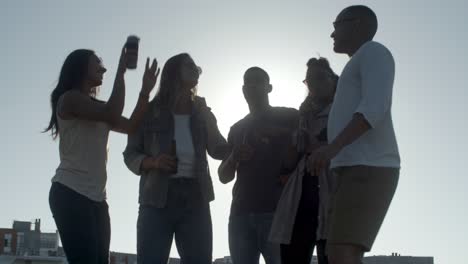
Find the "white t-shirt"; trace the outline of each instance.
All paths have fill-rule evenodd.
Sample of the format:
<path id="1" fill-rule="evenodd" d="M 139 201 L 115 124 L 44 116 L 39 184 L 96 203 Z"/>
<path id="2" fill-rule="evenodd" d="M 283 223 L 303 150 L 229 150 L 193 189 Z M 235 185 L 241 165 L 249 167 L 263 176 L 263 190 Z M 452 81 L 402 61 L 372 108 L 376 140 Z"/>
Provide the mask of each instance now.
<path id="1" fill-rule="evenodd" d="M 371 129 L 349 145 L 343 148 L 331 162 L 331 168 L 346 166 L 360 165 L 400 168 L 400 158 L 391 115 L 392 95 L 395 70 L 395 64 L 391 53 L 384 45 L 370 40 L 362 46 L 352 57 L 345 67 L 339 79 L 338 85 L 328 122 L 328 139 L 330 143 L 334 140 L 349 123 L 355 113 L 361 113 L 371 126 Z"/>
<path id="2" fill-rule="evenodd" d="M 170 176 L 173 178 L 189 178 L 194 177 L 193 169 L 195 160 L 195 153 L 190 126 L 190 115 L 174 115 L 174 138 L 176 142 L 176 155 L 178 160 L 177 169 L 177 174 Z"/>
<path id="3" fill-rule="evenodd" d="M 57 114 L 58 123 L 60 127 L 59 134 L 59 140 L 60 164 L 56 170 L 56 175 L 52 178 L 52 182 L 58 182 L 94 201 L 100 202 L 106 199 L 106 191 L 107 171 L 106 173 L 108 134 L 109 136 L 110 126 L 103 122 L 99 122 L 75 119 L 69 120 L 64 120 Z"/>

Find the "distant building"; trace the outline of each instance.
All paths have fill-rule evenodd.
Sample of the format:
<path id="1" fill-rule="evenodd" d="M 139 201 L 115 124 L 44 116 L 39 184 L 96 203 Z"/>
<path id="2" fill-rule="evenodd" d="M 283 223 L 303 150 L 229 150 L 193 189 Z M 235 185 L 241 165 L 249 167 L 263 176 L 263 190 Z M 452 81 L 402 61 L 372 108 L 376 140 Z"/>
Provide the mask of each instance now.
<path id="1" fill-rule="evenodd" d="M 137 255 L 135 254 L 126 253 L 114 252 L 110 252 L 110 264 L 136 264 L 137 262 Z M 180 264 L 180 259 L 176 258 L 169 258 L 167 264 Z"/>
<path id="2" fill-rule="evenodd" d="M 16 255 L 17 241 L 17 233 L 14 229 L 10 229 L 0 228 L 0 255 Z"/>
<path id="3" fill-rule="evenodd" d="M 168 262 L 166 263 L 171 264 L 180 264 L 180 259 L 176 258 L 169 258 Z"/>
<path id="4" fill-rule="evenodd" d="M 36 219 L 34 222 L 34 229 L 32 227 L 33 223 L 22 221 L 14 221 L 11 229 L 6 229 L 4 228 L 0 229 L 0 255 L 21 256 L 25 257 L 30 256 L 55 257 L 60 256 L 58 253 L 59 236 L 58 232 L 50 233 L 42 233 L 40 227 L 40 219 Z"/>
<path id="5" fill-rule="evenodd" d="M 434 264 L 434 260 L 433 257 L 422 257 L 402 256 L 393 252 L 391 256 L 374 256 L 364 257 L 363 264 Z M 225 256 L 227 257 L 216 259 L 212 264 L 232 264 L 232 260 L 230 256 Z M 317 256 L 313 256 L 310 264 L 318 264 Z"/>
<path id="6" fill-rule="evenodd" d="M 110 252 L 110 264 L 136 264 L 137 262 L 137 258 L 136 254 L 123 253 L 117 252 Z"/>
<path id="7" fill-rule="evenodd" d="M 231 264 L 233 263 L 231 257 L 229 256 L 225 256 L 227 257 L 217 259 L 212 263 L 214 264 Z"/>
<path id="8" fill-rule="evenodd" d="M 313 256 L 311 262 L 311 264 L 318 264 L 318 260 L 317 256 Z"/>
<path id="9" fill-rule="evenodd" d="M 68 263 L 64 257 L 59 257 L 37 256 L 14 256 L 0 255 L 0 264 L 68 264 Z"/>
<path id="10" fill-rule="evenodd" d="M 44 256 L 60 256 L 58 252 L 59 235 L 57 231 L 56 233 L 41 233 L 40 236 L 40 250 L 39 255 Z"/>
<path id="11" fill-rule="evenodd" d="M 63 249 L 59 245 L 59 236 L 58 231 L 51 233 L 41 233 L 41 223 L 40 219 L 36 219 L 34 223 L 23 221 L 14 221 L 12 228 L 0 228 L 0 264 L 65 264 L 67 263 Z M 372 256 L 364 257 L 363 264 L 434 264 L 434 257 L 424 257 L 402 256 L 397 253 L 393 253 L 389 256 Z M 132 254 L 116 252 L 110 252 L 110 264 L 137 264 L 137 254 Z M 214 260 L 213 264 L 232 264 L 232 260 L 230 256 Z M 180 259 L 174 258 L 169 258 L 167 264 L 180 264 Z M 313 256 L 311 264 L 317 264 L 317 257 Z"/>
<path id="12" fill-rule="evenodd" d="M 420 257 L 406 256 L 402 256 L 397 253 L 393 253 L 389 256 L 369 256 L 364 258 L 363 261 L 364 264 L 434 264 L 434 258 L 432 257 Z"/>
<path id="13" fill-rule="evenodd" d="M 40 226 L 40 219 L 36 219 L 34 223 L 34 230 L 32 227 L 33 223 L 22 221 L 14 221 L 13 224 L 12 232 L 8 231 L 6 232 L 0 232 L 0 240 L 3 234 L 4 244 L 11 244 L 10 248 L 4 245 L 0 249 L 3 254 L 7 254 L 19 256 L 48 256 L 52 257 L 57 255 L 59 240 L 59 236 L 58 232 L 50 233 L 42 233 Z"/>

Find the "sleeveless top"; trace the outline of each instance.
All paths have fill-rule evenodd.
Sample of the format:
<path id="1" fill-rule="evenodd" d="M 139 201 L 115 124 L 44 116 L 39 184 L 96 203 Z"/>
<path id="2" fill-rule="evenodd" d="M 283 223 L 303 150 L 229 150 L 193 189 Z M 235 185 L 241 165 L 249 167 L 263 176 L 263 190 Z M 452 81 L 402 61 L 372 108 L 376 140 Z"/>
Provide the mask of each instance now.
<path id="1" fill-rule="evenodd" d="M 106 188 L 107 174 L 106 170 L 107 156 L 108 151 L 107 146 L 110 127 L 107 123 L 103 122 L 76 119 L 64 120 L 56 113 L 59 126 L 59 142 L 60 164 L 56 170 L 56 173 L 52 179 L 52 182 L 58 182 L 94 201 L 100 202 L 106 200 Z"/>

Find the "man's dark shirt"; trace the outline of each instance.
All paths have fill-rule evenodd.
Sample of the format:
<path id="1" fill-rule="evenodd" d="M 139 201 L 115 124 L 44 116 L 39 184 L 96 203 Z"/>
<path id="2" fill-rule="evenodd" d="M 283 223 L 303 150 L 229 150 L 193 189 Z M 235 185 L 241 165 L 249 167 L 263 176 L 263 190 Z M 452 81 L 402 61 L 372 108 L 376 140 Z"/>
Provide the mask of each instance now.
<path id="1" fill-rule="evenodd" d="M 254 152 L 252 159 L 248 161 L 240 162 L 237 171 L 237 178 L 233 190 L 233 197 L 231 209 L 231 215 L 236 215 L 252 213 L 263 213 L 274 212 L 282 190 L 282 186 L 280 182 L 280 177 L 284 164 L 285 156 L 290 145 L 293 131 L 297 126 L 299 113 L 296 109 L 280 107 L 271 107 L 268 111 L 255 115 L 249 114 L 231 127 L 228 137 L 228 142 L 234 146 L 238 146 L 244 143 L 253 148 Z"/>

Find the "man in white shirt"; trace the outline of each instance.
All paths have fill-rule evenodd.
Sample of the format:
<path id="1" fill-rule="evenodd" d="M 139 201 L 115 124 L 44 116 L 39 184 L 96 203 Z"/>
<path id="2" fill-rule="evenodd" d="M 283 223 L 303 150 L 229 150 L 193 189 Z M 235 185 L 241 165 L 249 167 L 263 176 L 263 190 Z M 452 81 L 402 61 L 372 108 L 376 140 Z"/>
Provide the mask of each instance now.
<path id="1" fill-rule="evenodd" d="M 398 148 L 392 122 L 391 111 L 393 85 L 395 70 L 394 60 L 389 50 L 381 44 L 372 40 L 378 28 L 376 14 L 367 6 L 350 6 L 341 12 L 334 23 L 334 32 L 330 35 L 334 40 L 334 52 L 347 54 L 351 58 L 343 70 L 338 85 L 333 105 L 329 116 L 328 127 L 328 135 L 329 145 L 320 148 L 309 158 L 309 163 L 318 173 L 327 167 L 329 163 L 337 183 L 331 198 L 331 212 L 328 245 L 329 260 L 331 264 L 360 264 L 364 253 L 370 251 L 391 202 L 398 183 L 400 163 Z"/>

